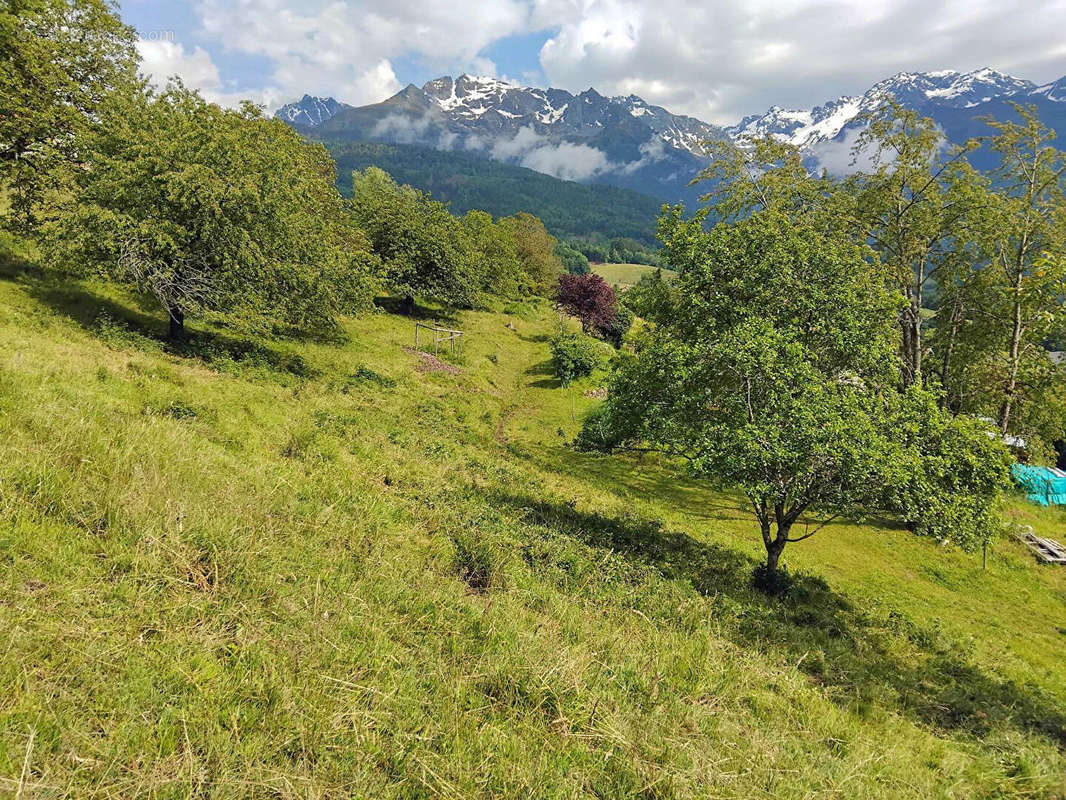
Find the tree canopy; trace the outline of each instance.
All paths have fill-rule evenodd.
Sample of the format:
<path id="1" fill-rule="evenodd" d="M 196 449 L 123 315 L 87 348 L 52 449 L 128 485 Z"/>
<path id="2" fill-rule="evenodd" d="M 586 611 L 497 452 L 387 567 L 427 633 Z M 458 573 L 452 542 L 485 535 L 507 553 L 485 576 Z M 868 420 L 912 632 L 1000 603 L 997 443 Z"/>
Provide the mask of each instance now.
<path id="1" fill-rule="evenodd" d="M 116 95 L 101 111 L 102 121 L 83 141 L 88 168 L 75 172 L 76 192 L 58 209 L 49 228 L 51 246 L 60 259 L 152 294 L 168 313 L 171 337 L 183 338 L 186 316 L 225 311 L 244 325 L 282 325 L 305 329 L 329 328 L 339 313 L 367 308 L 372 298 L 377 268 L 364 236 L 346 215 L 332 179 L 332 163 L 323 147 L 307 143 L 281 122 L 264 119 L 257 108 L 246 104 L 240 111 L 222 110 L 177 83 L 158 93 L 147 90 Z"/>
<path id="2" fill-rule="evenodd" d="M 479 303 L 479 287 L 476 278 L 477 267 L 471 258 L 460 223 L 449 212 L 446 206 L 413 187 L 397 185 L 387 173 L 374 166 L 353 174 L 353 195 L 350 205 L 356 221 L 368 236 L 374 251 L 384 263 L 387 284 L 394 292 L 411 297 L 421 296 L 458 307 L 473 307 Z"/>
<path id="3" fill-rule="evenodd" d="M 541 221 L 531 214 L 523 212 L 503 219 L 499 222 L 513 236 L 519 261 L 527 277 L 531 290 L 537 294 L 548 296 L 555 288 L 558 277 L 563 270 L 563 266 L 556 252 L 557 239 L 549 234 Z"/>
<path id="4" fill-rule="evenodd" d="M 929 476 L 921 441 L 909 440 L 892 420 L 902 418 L 916 402 L 931 410 L 922 394 L 900 394 L 894 323 L 900 303 L 877 260 L 847 235 L 797 224 L 776 210 L 764 210 L 705 232 L 699 219 L 685 221 L 677 209 L 661 223 L 666 250 L 679 276 L 670 304 L 650 305 L 652 325 L 639 341 L 635 354 L 623 359 L 612 377 L 605 406 L 588 420 L 579 441 L 585 447 L 653 449 L 683 459 L 694 472 L 717 484 L 737 488 L 746 496 L 756 516 L 767 555 L 765 571 L 772 583 L 785 544 L 812 536 L 829 518 L 863 509 L 899 506 L 907 487 L 924 477 L 923 490 L 951 499 L 955 487 Z M 980 432 L 965 439 L 992 475 L 1005 475 L 996 442 Z M 996 499 L 997 490 L 973 497 L 982 512 Z M 926 519 L 924 532 L 942 536 L 945 530 Z M 802 518 L 814 525 L 795 535 L 792 529 Z"/>
<path id="5" fill-rule="evenodd" d="M 83 164 L 86 160 L 78 145 L 78 137 L 88 127 L 110 93 L 134 83 L 136 63 L 134 31 L 119 20 L 116 5 L 108 0 L 8 0 L 0 5 L 0 98 L 4 98 L 0 115 L 0 184 L 13 193 L 13 208 L 20 222 L 28 223 L 43 192 L 56 181 L 58 168 L 76 161 Z"/>

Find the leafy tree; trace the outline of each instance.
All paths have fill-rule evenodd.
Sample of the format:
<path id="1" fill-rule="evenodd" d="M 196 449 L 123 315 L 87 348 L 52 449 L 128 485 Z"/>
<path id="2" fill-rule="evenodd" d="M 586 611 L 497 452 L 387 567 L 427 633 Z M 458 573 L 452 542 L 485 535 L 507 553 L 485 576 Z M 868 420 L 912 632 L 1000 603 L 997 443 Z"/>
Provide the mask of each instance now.
<path id="1" fill-rule="evenodd" d="M 650 326 L 638 343 L 636 354 L 619 359 L 604 406 L 587 421 L 578 443 L 585 447 L 650 449 L 683 458 L 697 475 L 744 492 L 755 514 L 767 557 L 761 574 L 768 586 L 776 585 L 780 557 L 787 544 L 811 537 L 833 517 L 867 508 L 901 507 L 906 488 L 926 473 L 926 456 L 891 423 L 919 399 L 925 412 L 940 413 L 919 388 L 900 395 L 893 329 L 899 302 L 874 258 L 845 234 L 797 224 L 778 210 L 761 210 L 735 223 L 704 232 L 700 219 L 684 221 L 678 208 L 661 222 L 666 252 L 680 275 L 669 303 L 651 306 Z M 921 486 L 949 503 L 960 489 L 948 481 L 928 479 Z M 806 514 L 822 516 L 795 535 L 792 530 Z M 925 532 L 942 536 L 945 530 L 932 519 Z M 984 432 L 962 431 L 971 437 L 995 444 Z M 982 490 L 981 485 L 966 485 L 963 490 Z"/>
<path id="2" fill-rule="evenodd" d="M 530 287 L 535 294 L 548 295 L 555 289 L 559 274 L 563 271 L 562 263 L 555 252 L 557 240 L 549 234 L 540 220 L 531 214 L 522 212 L 500 220 L 500 224 L 513 235 L 519 261 L 528 277 Z"/>
<path id="3" fill-rule="evenodd" d="M 654 273 L 647 273 L 641 277 L 637 284 L 625 292 L 622 296 L 622 303 L 635 314 L 645 319 L 668 319 L 673 313 L 673 309 L 676 293 L 664 277 L 661 269 L 657 269 Z"/>
<path id="4" fill-rule="evenodd" d="M 944 390 L 944 405 L 954 411 L 995 418 L 1001 433 L 1024 437 L 1030 457 L 1050 457 L 1052 443 L 1062 438 L 1066 423 L 1063 369 L 1052 361 L 1045 347 L 1066 329 L 1062 300 L 1066 291 L 1066 157 L 1053 146 L 1054 133 L 1042 125 L 1033 110 L 1018 106 L 1019 120 L 1005 123 L 987 120 L 998 132 L 982 141 L 998 158 L 999 165 L 992 175 L 974 184 L 983 195 L 971 205 L 959 228 L 965 228 L 965 236 L 956 231 L 937 275 L 941 298 L 932 345 Z"/>
<path id="5" fill-rule="evenodd" d="M 954 416 L 941 410 L 932 392 L 913 387 L 900 394 L 886 393 L 885 420 L 894 438 L 909 456 L 885 484 L 881 507 L 895 513 L 916 534 L 950 542 L 966 550 L 972 550 L 989 541 L 1003 527 L 997 514 L 1000 499 L 1009 486 L 1009 453 L 991 430 L 988 423 L 968 415 Z"/>
<path id="6" fill-rule="evenodd" d="M 634 319 L 632 311 L 624 305 L 619 304 L 616 308 L 614 313 L 606 325 L 599 327 L 598 333 L 615 347 L 620 348 L 626 335 L 632 326 Z"/>
<path id="7" fill-rule="evenodd" d="M 462 217 L 462 225 L 471 254 L 472 264 L 478 287 L 481 291 L 503 297 L 518 297 L 527 291 L 526 276 L 519 262 L 514 238 L 506 227 L 495 222 L 487 212 L 471 210 Z"/>
<path id="8" fill-rule="evenodd" d="M 267 120 L 250 104 L 238 111 L 223 110 L 176 83 L 159 94 L 148 91 L 115 96 L 100 110 L 101 122 L 84 141 L 86 169 L 75 171 L 76 191 L 47 226 L 52 249 L 76 265 L 155 296 L 168 315 L 170 338 L 184 339 L 186 316 L 229 311 L 235 319 L 287 325 L 304 329 L 330 327 L 339 313 L 367 308 L 372 297 L 375 264 L 363 235 L 347 218 L 332 179 L 333 164 L 323 147 L 306 143 L 282 122 Z"/>
<path id="9" fill-rule="evenodd" d="M 1005 331 L 1005 356 L 1000 364 L 1001 396 L 997 418 L 1001 431 L 1008 432 L 1016 405 L 1025 401 L 1026 386 L 1047 384 L 1048 358 L 1040 342 L 1063 327 L 1062 301 L 1066 290 L 1066 154 L 1052 145 L 1056 134 L 1040 122 L 1035 108 L 1013 104 L 1021 122 L 989 122 L 998 133 L 988 142 L 1001 163 L 993 175 L 995 203 L 988 217 L 992 224 L 987 236 L 989 264 L 996 278 L 990 302 L 982 311 Z M 1033 369 L 1044 373 L 1045 380 L 1022 381 L 1024 371 L 1033 380 Z"/>
<path id="10" fill-rule="evenodd" d="M 562 331 L 550 340 L 553 367 L 556 375 L 564 386 L 568 386 L 575 380 L 589 375 L 599 366 L 601 360 L 593 341 L 587 337 L 570 332 Z"/>
<path id="11" fill-rule="evenodd" d="M 618 304 L 614 289 L 599 275 L 591 273 L 586 275 L 563 274 L 559 276 L 555 299 L 560 308 L 580 320 L 583 332 L 600 331 L 608 326 L 617 312 Z"/>
<path id="12" fill-rule="evenodd" d="M 0 182 L 13 192 L 13 208 L 25 222 L 46 188 L 54 183 L 58 168 L 74 162 L 83 163 L 85 159 L 78 139 L 99 112 L 103 101 L 113 90 L 132 84 L 135 76 L 135 32 L 118 19 L 115 4 L 106 0 L 6 0 L 0 4 Z"/>
<path id="13" fill-rule="evenodd" d="M 569 243 L 564 241 L 559 241 L 556 247 L 556 253 L 565 268 L 569 273 L 583 275 L 589 273 L 589 262 L 587 257 L 578 249 Z"/>
<path id="14" fill-rule="evenodd" d="M 697 175 L 696 182 L 707 182 L 712 188 L 699 199 L 709 204 L 710 212 L 717 220 L 728 222 L 741 220 L 758 211 L 771 211 L 799 221 L 821 211 L 822 220 L 840 220 L 840 214 L 824 214 L 829 199 L 837 198 L 835 182 L 827 176 L 815 177 L 810 174 L 798 149 L 792 145 L 770 137 L 750 138 L 739 145 L 726 139 L 707 143 L 711 163 Z"/>
<path id="15" fill-rule="evenodd" d="M 353 173 L 353 195 L 351 207 L 355 219 L 369 237 L 374 252 L 384 263 L 387 283 L 392 290 L 407 297 L 410 305 L 417 294 L 458 307 L 473 307 L 479 303 L 479 269 L 485 266 L 474 263 L 470 245 L 463 227 L 442 203 L 433 200 L 426 194 L 408 186 L 399 186 L 384 171 L 370 166 L 365 171 Z"/>
<path id="16" fill-rule="evenodd" d="M 953 149 L 947 158 L 942 158 L 942 137 L 934 121 L 891 101 L 873 113 L 855 148 L 856 158 L 869 158 L 874 168 L 872 173 L 857 173 L 848 183 L 856 198 L 859 233 L 866 235 L 883 263 L 891 270 L 892 280 L 906 302 L 900 313 L 902 372 L 903 384 L 923 383 L 923 357 L 925 353 L 923 308 L 927 291 L 935 282 L 941 267 L 965 246 L 968 216 L 984 196 L 975 185 L 981 182 L 963 158 L 973 145 Z"/>

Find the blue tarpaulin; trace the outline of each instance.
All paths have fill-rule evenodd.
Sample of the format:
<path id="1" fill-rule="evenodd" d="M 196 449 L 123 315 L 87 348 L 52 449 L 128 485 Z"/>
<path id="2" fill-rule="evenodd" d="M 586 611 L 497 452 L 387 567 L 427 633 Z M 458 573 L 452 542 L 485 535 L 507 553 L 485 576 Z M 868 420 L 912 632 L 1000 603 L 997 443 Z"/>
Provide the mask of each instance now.
<path id="1" fill-rule="evenodd" d="M 1029 500 L 1044 506 L 1061 504 L 1066 505 L 1066 472 L 1057 468 L 1032 466 L 1023 464 L 1015 464 L 1012 468 L 1012 474 L 1015 480 L 1025 489 Z"/>

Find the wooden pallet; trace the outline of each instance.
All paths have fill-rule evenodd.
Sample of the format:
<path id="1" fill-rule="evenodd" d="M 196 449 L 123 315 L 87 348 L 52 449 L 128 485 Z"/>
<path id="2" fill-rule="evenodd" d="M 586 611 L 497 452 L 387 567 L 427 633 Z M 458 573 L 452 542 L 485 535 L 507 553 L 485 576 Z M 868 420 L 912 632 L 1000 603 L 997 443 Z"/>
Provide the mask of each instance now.
<path id="1" fill-rule="evenodd" d="M 1029 528 L 1021 533 L 1019 538 L 1038 559 L 1046 563 L 1055 563 L 1066 564 L 1066 548 L 1057 541 L 1037 536 Z"/>

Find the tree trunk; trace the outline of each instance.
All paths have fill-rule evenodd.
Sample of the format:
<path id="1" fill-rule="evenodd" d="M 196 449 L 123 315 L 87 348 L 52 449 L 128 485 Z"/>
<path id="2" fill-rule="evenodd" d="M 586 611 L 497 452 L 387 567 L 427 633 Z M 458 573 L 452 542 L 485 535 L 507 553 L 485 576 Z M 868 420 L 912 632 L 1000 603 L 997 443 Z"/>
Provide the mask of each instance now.
<path id="1" fill-rule="evenodd" d="M 779 561 L 785 545 L 787 542 L 779 537 L 767 546 L 766 566 L 768 575 L 776 575 L 779 568 Z"/>
<path id="2" fill-rule="evenodd" d="M 954 414 L 956 409 L 949 399 L 952 362 L 959 329 L 963 315 L 962 301 L 956 297 L 953 302 L 952 309 L 950 333 L 947 346 L 944 352 L 941 373 L 942 392 L 939 404 L 942 409 L 950 409 Z"/>
<path id="3" fill-rule="evenodd" d="M 902 330 L 902 341 L 901 345 L 903 366 L 902 375 L 904 386 L 908 387 L 921 381 L 921 321 L 920 312 L 916 313 L 912 305 L 903 311 L 900 316 L 900 323 Z"/>
<path id="4" fill-rule="evenodd" d="M 776 536 L 771 538 L 769 530 L 764 531 L 763 538 L 767 553 L 766 566 L 768 576 L 775 576 L 778 572 L 780 558 L 787 543 L 794 518 L 791 514 L 786 512 L 782 507 L 774 507 L 774 517 L 776 524 Z"/>
<path id="5" fill-rule="evenodd" d="M 168 337 L 171 341 L 182 342 L 187 339 L 187 334 L 184 323 L 185 319 L 184 311 L 178 306 L 175 305 L 168 308 L 169 324 Z"/>
<path id="6" fill-rule="evenodd" d="M 1020 272 L 1015 280 L 1013 316 L 1007 378 L 999 418 L 999 426 L 1002 433 L 1006 435 L 1009 427 L 1014 397 L 1017 389 L 1017 379 L 1020 366 L 1020 354 L 1022 334 L 1022 306 L 1020 297 L 1021 291 L 1020 283 L 1021 277 Z"/>

